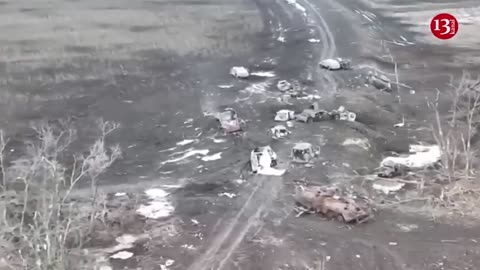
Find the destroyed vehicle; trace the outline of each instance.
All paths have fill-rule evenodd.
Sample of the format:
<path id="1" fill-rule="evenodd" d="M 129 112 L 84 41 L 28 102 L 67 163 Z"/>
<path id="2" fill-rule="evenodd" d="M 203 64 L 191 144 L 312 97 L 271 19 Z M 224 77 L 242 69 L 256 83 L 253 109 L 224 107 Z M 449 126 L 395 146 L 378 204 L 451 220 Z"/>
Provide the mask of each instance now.
<path id="1" fill-rule="evenodd" d="M 276 153 L 272 150 L 270 146 L 265 146 L 261 147 L 258 147 L 253 150 L 252 151 L 250 157 L 251 168 L 252 172 L 256 173 L 260 170 L 263 169 L 267 169 L 264 167 L 271 167 L 269 168 L 276 167 L 277 165 L 277 157 Z"/>
<path id="2" fill-rule="evenodd" d="M 313 147 L 310 143 L 302 142 L 294 145 L 292 149 L 291 154 L 292 162 L 297 163 L 307 163 L 311 162 L 314 158 L 320 154 L 320 148 L 318 147 Z"/>
<path id="3" fill-rule="evenodd" d="M 329 113 L 325 110 L 320 110 L 319 107 L 318 102 L 314 102 L 309 108 L 304 110 L 299 114 L 295 115 L 295 119 L 300 122 L 309 123 L 319 121 L 327 120 L 331 119 L 331 117 Z"/>
<path id="4" fill-rule="evenodd" d="M 274 120 L 279 122 L 283 122 L 295 119 L 295 112 L 290 110 L 281 110 L 276 113 Z"/>
<path id="5" fill-rule="evenodd" d="M 346 111 L 346 109 L 342 106 L 340 106 L 339 109 L 331 111 L 330 114 L 332 119 L 336 120 L 349 121 L 354 122 L 356 118 L 356 114 L 352 112 Z"/>
<path id="6" fill-rule="evenodd" d="M 378 74 L 370 72 L 368 77 L 367 78 L 367 82 L 372 85 L 379 90 L 390 92 L 392 91 L 392 86 L 390 80 L 384 75 Z"/>
<path id="7" fill-rule="evenodd" d="M 280 80 L 279 82 L 278 80 L 277 86 L 278 90 L 282 92 L 283 92 L 293 89 L 292 84 L 285 80 Z"/>
<path id="8" fill-rule="evenodd" d="M 338 195 L 338 190 L 334 189 L 329 189 L 322 187 L 309 187 L 297 186 L 295 190 L 295 199 L 296 203 L 304 207 L 309 211 L 314 213 L 318 213 L 328 218 L 335 218 L 340 221 L 347 223 L 362 223 L 372 218 L 373 217 L 370 210 L 365 207 L 362 207 L 352 199 L 345 196 Z"/>
<path id="9" fill-rule="evenodd" d="M 332 59 L 328 59 L 322 60 L 319 64 L 319 66 L 325 69 L 330 70 L 344 70 L 351 69 L 351 64 L 349 60 L 341 58 L 336 58 Z"/>
<path id="10" fill-rule="evenodd" d="M 244 67 L 232 67 L 230 70 L 230 74 L 235 77 L 238 78 L 246 78 L 250 76 L 249 70 Z"/>
<path id="11" fill-rule="evenodd" d="M 230 133 L 240 131 L 242 130 L 242 121 L 238 118 L 237 114 L 233 109 L 229 108 L 224 111 L 225 112 L 218 113 L 216 119 L 220 124 L 221 128 L 223 128 L 225 132 Z"/>
<path id="12" fill-rule="evenodd" d="M 292 133 L 288 130 L 285 126 L 281 125 L 278 125 L 270 129 L 271 134 L 273 139 L 280 139 L 285 137 Z"/>

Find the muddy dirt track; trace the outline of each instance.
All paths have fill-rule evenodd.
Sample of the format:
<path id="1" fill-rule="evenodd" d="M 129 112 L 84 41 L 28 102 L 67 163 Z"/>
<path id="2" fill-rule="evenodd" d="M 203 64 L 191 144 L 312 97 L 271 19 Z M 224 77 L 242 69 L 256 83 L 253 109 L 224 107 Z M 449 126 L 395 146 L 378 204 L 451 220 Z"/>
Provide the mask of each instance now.
<path id="1" fill-rule="evenodd" d="M 293 180 L 306 179 L 313 184 L 337 184 L 344 187 L 359 187 L 358 178 L 372 173 L 386 151 L 407 151 L 409 144 L 419 142 L 432 143 L 429 122 L 433 116 L 426 106 L 426 99 L 435 99 L 438 89 L 444 89 L 452 76 L 460 74 L 462 69 L 478 70 L 477 64 L 464 56 L 479 52 L 463 46 L 461 53 L 447 46 L 417 41 L 422 33 L 412 32 L 408 15 L 418 3 L 418 9 L 436 10 L 436 5 L 415 1 L 285 0 L 205 1 L 56 1 L 56 5 L 31 5 L 24 1 L 0 1 L 0 26 L 5 36 L 0 42 L 4 54 L 0 56 L 0 67 L 6 76 L 0 83 L 3 87 L 0 123 L 16 137 L 10 147 L 14 148 L 26 137 L 25 128 L 30 121 L 70 117 L 80 128 L 80 138 L 90 139 L 94 119 L 100 117 L 121 123 L 122 129 L 109 139 L 124 148 L 123 156 L 103 178 L 102 191 L 109 193 L 142 190 L 151 187 L 162 187 L 169 192 L 176 211 L 170 219 L 149 221 L 150 230 L 173 224 L 178 234 L 165 241 L 152 241 L 148 247 L 137 250 L 131 259 L 114 261 L 115 269 L 160 269 L 166 258 L 176 261 L 169 269 L 208 270 L 259 269 L 400 270 L 477 269 L 480 262 L 479 229 L 435 222 L 427 215 L 408 215 L 396 209 L 378 211 L 375 222 L 351 227 L 314 216 L 296 217 L 293 208 Z M 277 109 L 292 109 L 299 111 L 309 105 L 310 100 L 295 100 L 289 105 L 278 103 L 276 84 L 279 79 L 298 80 L 309 94 L 321 96 L 320 105 L 331 111 L 342 105 L 358 114 L 357 123 L 328 122 L 311 124 L 296 123 L 291 135 L 287 140 L 273 141 L 267 133 Z M 249 176 L 244 170 L 251 148 L 270 144 L 279 156 L 279 166 L 288 170 L 284 176 Z M 247 123 L 247 131 L 240 137 L 224 136 L 208 114 L 232 106 Z M 386 93 L 365 85 L 362 76 L 371 68 L 380 69 L 395 81 L 394 62 L 397 66 L 399 80 L 415 90 L 402 88 Z M 322 147 L 320 158 L 312 168 L 291 165 L 288 158 L 292 145 L 299 141 L 306 141 Z M 352 59 L 354 70 L 333 72 L 318 69 L 320 59 L 338 56 Z M 247 66 L 259 75 L 246 80 L 234 79 L 227 73 L 231 66 Z M 453 3 L 449 8 L 462 8 L 469 14 L 476 14 L 475 1 Z M 398 6 L 403 19 L 393 18 L 388 5 Z M 349 139 L 365 141 L 364 145 L 346 144 Z M 405 128 L 395 129 L 393 125 L 400 122 L 406 120 Z M 22 22 L 17 30 L 12 32 L 12 22 Z M 221 160 L 205 159 L 220 153 Z"/>

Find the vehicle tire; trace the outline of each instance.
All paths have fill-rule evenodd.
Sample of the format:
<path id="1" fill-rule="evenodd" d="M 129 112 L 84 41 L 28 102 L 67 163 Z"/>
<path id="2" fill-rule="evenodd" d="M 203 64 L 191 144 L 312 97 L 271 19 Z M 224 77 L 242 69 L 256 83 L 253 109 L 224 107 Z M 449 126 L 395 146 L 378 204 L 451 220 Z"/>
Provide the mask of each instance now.
<path id="1" fill-rule="evenodd" d="M 308 116 L 306 123 L 310 123 L 309 124 L 313 122 L 313 118 L 309 117 Z"/>
<path id="2" fill-rule="evenodd" d="M 277 166 L 277 160 L 272 160 L 271 163 L 271 167 L 273 167 Z"/>

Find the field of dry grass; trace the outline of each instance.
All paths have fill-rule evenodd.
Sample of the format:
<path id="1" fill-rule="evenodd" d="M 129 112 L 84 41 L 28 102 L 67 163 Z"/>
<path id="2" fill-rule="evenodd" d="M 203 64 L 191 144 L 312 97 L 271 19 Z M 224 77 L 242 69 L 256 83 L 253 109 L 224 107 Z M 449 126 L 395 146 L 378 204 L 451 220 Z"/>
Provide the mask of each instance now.
<path id="1" fill-rule="evenodd" d="M 244 42 L 263 29 L 255 8 L 244 0 L 240 1 L 226 0 L 221 1 L 207 0 L 176 1 L 164 0 L 138 1 L 102 1 L 40 0 L 35 2 L 6 0 L 1 2 L 0 15 L 0 94 L 0 123 L 4 124 L 28 110 L 41 107 L 43 103 L 92 95 L 92 88 L 85 85 L 96 85 L 99 91 L 106 85 L 118 86 L 116 78 L 123 75 L 141 75 L 147 73 L 142 66 L 144 59 L 152 61 L 152 54 L 165 57 L 158 61 L 160 66 L 167 60 L 174 63 L 178 58 L 199 57 L 225 57 L 235 54 L 247 53 L 252 49 L 251 42 Z"/>

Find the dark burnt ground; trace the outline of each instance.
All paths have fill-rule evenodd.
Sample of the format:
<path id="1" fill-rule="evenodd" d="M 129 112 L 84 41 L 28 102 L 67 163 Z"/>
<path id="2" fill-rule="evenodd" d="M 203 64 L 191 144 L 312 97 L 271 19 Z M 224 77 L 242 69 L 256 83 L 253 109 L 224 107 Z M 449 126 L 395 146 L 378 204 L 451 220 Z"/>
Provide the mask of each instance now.
<path id="1" fill-rule="evenodd" d="M 379 23 L 373 30 L 357 11 L 369 9 L 349 1 L 298 1 L 299 7 L 284 1 L 258 0 L 252 2 L 212 1 L 165 2 L 161 1 L 89 3 L 83 11 L 74 10 L 83 4 L 70 0 L 61 13 L 42 7 L 23 8 L 21 3 L 7 2 L 5 11 L 29 20 L 31 26 L 51 13 L 56 23 L 51 30 L 81 33 L 73 43 L 68 35 L 62 39 L 49 39 L 5 41 L 5 48 L 18 53 L 3 61 L 7 97 L 17 103 L 4 108 L 2 122 L 21 141 L 22 130 L 28 121 L 43 118 L 73 117 L 85 140 L 90 138 L 93 120 L 99 117 L 120 122 L 123 127 L 110 140 L 121 145 L 125 156 L 104 176 L 102 190 L 112 193 L 171 184 L 184 186 L 173 192 L 171 198 L 176 207 L 175 217 L 166 221 L 150 221 L 146 230 L 154 234 L 166 224 L 174 224 L 177 234 L 167 240 L 155 238 L 126 262 L 115 262 L 115 267 L 159 269 L 167 258 L 176 260 L 171 269 L 443 269 L 472 269 L 479 257 L 475 231 L 452 226 L 435 224 L 422 217 L 409 217 L 397 212 L 379 211 L 376 222 L 350 228 L 312 216 L 297 218 L 293 215 L 292 180 L 304 178 L 316 184 L 336 183 L 349 187 L 355 171 L 368 175 L 378 165 L 383 153 L 390 150 L 405 151 L 410 143 L 431 140 L 427 121 L 431 115 L 425 104 L 425 97 L 434 97 L 433 88 L 441 88 L 446 84 L 433 76 L 444 77 L 452 71 L 441 67 L 437 59 L 448 58 L 449 51 L 428 54 L 429 45 L 388 47 L 399 66 L 400 81 L 414 87 L 415 95 L 404 89 L 397 93 L 384 93 L 363 85 L 362 79 L 351 79 L 365 71 L 358 69 L 364 65 L 375 66 L 391 74 L 394 69 L 379 40 L 404 37 L 410 41 L 414 34 L 404 33 L 401 25 L 373 10 Z M 278 79 L 298 79 L 308 87 L 308 91 L 322 96 L 321 105 L 330 110 L 342 105 L 358 114 L 358 123 L 333 122 L 310 125 L 296 124 L 290 139 L 278 142 L 272 141 L 265 131 L 274 124 L 273 117 L 277 109 L 290 108 L 301 111 L 309 101 L 296 102 L 292 107 L 277 103 L 275 85 Z M 253 146 L 270 144 L 280 157 L 280 167 L 288 167 L 288 173 L 282 177 L 253 177 L 238 182 Z M 249 123 L 244 137 L 226 137 L 219 133 L 212 119 L 203 114 L 231 106 Z M 322 155 L 312 168 L 289 165 L 288 156 L 292 144 L 301 140 L 322 146 Z M 329 72 L 315 68 L 318 60 L 335 56 L 350 57 L 357 68 L 353 71 Z M 227 72 L 234 65 L 246 66 L 253 71 L 275 71 L 275 78 L 252 77 L 247 80 L 235 80 Z M 209 150 L 208 156 L 222 151 L 222 160 L 202 161 L 199 155 L 168 163 L 192 150 Z M 94 10 L 100 19 L 87 23 L 87 31 L 73 28 L 81 15 Z M 371 147 L 366 150 L 359 147 L 342 145 L 347 138 L 367 139 Z M 407 119 L 407 129 L 394 129 L 393 125 L 401 121 L 403 115 Z M 61 43 L 61 49 L 52 52 L 42 48 Z M 223 192 L 236 194 L 235 198 L 219 197 Z M 405 231 L 409 224 L 417 224 L 418 230 Z M 71 58 L 57 60 L 59 52 Z M 190 144 L 176 145 L 185 140 L 193 140 Z M 435 67 L 420 65 L 418 59 Z M 233 85 L 229 88 L 221 88 L 217 85 Z M 320 39 L 319 44 L 307 40 Z M 45 64 L 45 59 L 56 60 Z"/>

